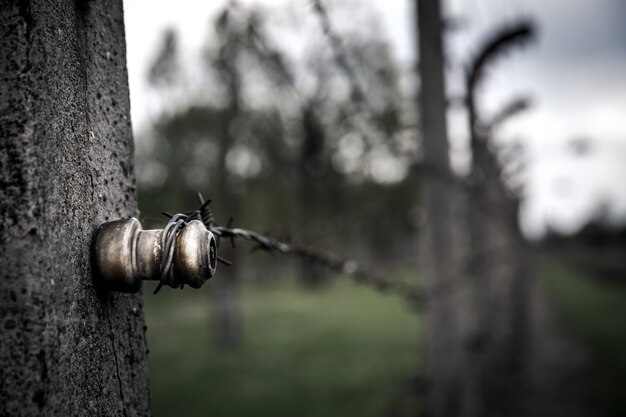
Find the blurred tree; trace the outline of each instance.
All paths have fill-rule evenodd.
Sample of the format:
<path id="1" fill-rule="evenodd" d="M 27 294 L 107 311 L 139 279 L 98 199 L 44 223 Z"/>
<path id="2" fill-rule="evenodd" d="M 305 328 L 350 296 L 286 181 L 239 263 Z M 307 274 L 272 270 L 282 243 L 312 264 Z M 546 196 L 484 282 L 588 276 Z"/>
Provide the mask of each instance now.
<path id="1" fill-rule="evenodd" d="M 179 68 L 179 62 L 178 41 L 177 34 L 174 29 L 169 28 L 164 31 L 163 36 L 162 45 L 149 70 L 148 76 L 148 80 L 152 85 L 157 87 L 170 86 L 175 83 L 180 75 Z"/>
<path id="2" fill-rule="evenodd" d="M 314 110 L 315 103 L 308 103 L 302 107 L 302 120 L 303 138 L 299 162 L 300 172 L 300 183 L 298 189 L 301 218 L 301 233 L 305 236 L 312 234 L 311 226 L 320 219 L 320 203 L 323 199 L 324 193 L 323 187 L 327 186 L 324 178 L 329 176 L 324 174 L 329 168 L 329 161 L 324 153 L 326 134 Z M 304 284 L 309 287 L 320 286 L 325 272 L 316 264 L 304 258 L 301 262 L 301 277 Z"/>
<path id="3" fill-rule="evenodd" d="M 215 29 L 220 46 L 213 60 L 213 64 L 218 73 L 219 79 L 226 91 L 226 106 L 222 109 L 219 121 L 219 137 L 213 189 L 216 197 L 216 206 L 234 217 L 238 217 L 240 201 L 234 189 L 233 179 L 227 167 L 229 154 L 238 140 L 237 135 L 242 134 L 239 119 L 244 117 L 241 107 L 241 79 L 238 61 L 240 54 L 244 25 L 236 21 L 228 5 L 216 20 Z M 222 247 L 229 242 L 222 242 L 221 253 L 233 263 L 222 272 L 224 278 L 217 280 L 212 287 L 213 327 L 213 336 L 216 344 L 225 348 L 234 348 L 240 344 L 242 333 L 242 323 L 239 299 L 239 285 L 240 266 L 235 251 Z"/>
<path id="4" fill-rule="evenodd" d="M 164 102 L 162 113 L 148 129 L 144 129 L 138 142 L 138 175 L 140 182 L 140 204 L 145 216 L 156 216 L 160 210 L 183 211 L 195 206 L 194 190 L 210 190 L 205 196 L 214 199 L 213 207 L 218 220 L 225 223 L 229 215 L 235 215 L 237 223 L 264 231 L 289 232 L 296 240 L 328 248 L 340 246 L 338 252 L 351 256 L 356 252 L 362 256 L 395 259 L 406 240 L 412 239 L 415 229 L 412 217 L 416 196 L 410 190 L 416 182 L 415 173 L 406 173 L 416 153 L 414 127 L 407 126 L 406 96 L 399 87 L 400 72 L 389 54 L 387 44 L 371 35 L 347 36 L 347 50 L 358 64 L 359 72 L 373 87 L 365 90 L 378 104 L 372 113 L 358 112 L 345 87 L 346 80 L 337 68 L 326 44 L 319 44 L 308 34 L 310 50 L 300 62 L 278 47 L 278 42 L 264 24 L 276 15 L 230 3 L 219 15 L 204 46 L 203 74 L 186 95 L 183 65 L 163 64 L 166 56 L 176 56 L 176 35 L 165 35 L 155 63 L 161 70 L 158 82 L 152 84 L 157 92 L 180 91 L 187 101 Z M 281 266 L 269 261 L 255 272 L 265 279 L 279 273 Z M 222 267 L 222 280 L 235 281 L 223 276 L 230 268 Z"/>

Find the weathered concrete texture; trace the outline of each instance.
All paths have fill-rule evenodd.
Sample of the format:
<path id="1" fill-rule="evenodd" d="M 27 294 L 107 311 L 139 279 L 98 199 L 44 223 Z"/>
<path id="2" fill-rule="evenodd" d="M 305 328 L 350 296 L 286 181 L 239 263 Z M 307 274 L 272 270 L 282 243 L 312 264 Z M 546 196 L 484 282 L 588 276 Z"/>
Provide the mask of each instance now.
<path id="1" fill-rule="evenodd" d="M 90 266 L 90 242 L 97 226 L 107 220 L 136 214 L 136 204 L 122 6 L 121 1 L 97 1 L 3 1 L 0 13 L 0 416 L 59 415 L 137 416 L 149 414 L 149 402 L 145 334 L 141 295 L 105 294 L 95 289 Z"/>

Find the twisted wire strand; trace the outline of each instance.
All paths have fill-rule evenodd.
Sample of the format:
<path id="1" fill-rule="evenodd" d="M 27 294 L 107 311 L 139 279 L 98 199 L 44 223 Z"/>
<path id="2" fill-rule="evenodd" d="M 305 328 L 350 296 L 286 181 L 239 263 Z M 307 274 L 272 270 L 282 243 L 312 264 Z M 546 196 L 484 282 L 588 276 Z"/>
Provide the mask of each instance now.
<path id="1" fill-rule="evenodd" d="M 173 258 L 175 250 L 178 233 L 187 225 L 188 216 L 181 214 L 175 214 L 170 220 L 161 234 L 161 240 L 162 256 L 160 268 L 162 278 L 152 294 L 157 294 L 163 285 L 167 285 L 173 288 L 183 288 L 183 284 L 179 283 L 176 279 L 173 269 Z"/>
<path id="2" fill-rule="evenodd" d="M 198 211 L 200 212 L 200 219 L 205 226 L 210 230 L 214 222 L 214 217 L 212 211 L 210 207 L 211 200 L 210 199 L 206 201 L 205 200 L 201 193 L 198 192 L 197 195 L 199 201 L 201 205 Z"/>

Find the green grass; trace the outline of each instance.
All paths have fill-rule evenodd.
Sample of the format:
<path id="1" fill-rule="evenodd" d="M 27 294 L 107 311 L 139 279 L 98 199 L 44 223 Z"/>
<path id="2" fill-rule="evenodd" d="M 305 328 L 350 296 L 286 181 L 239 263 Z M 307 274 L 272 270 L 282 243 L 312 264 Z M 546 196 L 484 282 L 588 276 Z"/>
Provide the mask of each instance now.
<path id="1" fill-rule="evenodd" d="M 544 268 L 543 283 L 565 326 L 589 348 L 592 355 L 593 364 L 584 382 L 591 392 L 596 406 L 615 416 L 626 415 L 626 387 L 625 383 L 626 373 L 626 288 L 622 285 L 611 285 L 591 279 L 571 269 L 556 265 L 550 265 Z"/>
<path id="2" fill-rule="evenodd" d="M 410 394 L 410 378 L 417 373 L 421 351 L 419 343 L 420 319 L 400 297 L 379 294 L 372 290 L 346 282 L 338 282 L 326 291 L 305 292 L 293 285 L 284 283 L 268 287 L 248 285 L 243 288 L 244 341 L 239 349 L 231 352 L 219 350 L 209 340 L 209 297 L 206 290 L 164 291 L 156 297 L 146 296 L 146 318 L 148 325 L 149 360 L 153 414 L 157 417 L 176 416 L 325 416 L 373 416 L 388 415 L 391 410 L 416 406 Z"/>
<path id="3" fill-rule="evenodd" d="M 305 292 L 293 284 L 280 282 L 265 288 L 250 284 L 243 287 L 244 340 L 240 349 L 231 352 L 219 350 L 209 340 L 209 282 L 203 290 L 168 291 L 164 289 L 158 296 L 146 296 L 146 317 L 148 324 L 149 359 L 153 413 L 156 417 L 179 416 L 325 416 L 355 416 L 408 415 L 419 406 L 411 391 L 410 380 L 419 371 L 421 319 L 400 297 L 380 294 L 368 288 L 342 280 L 323 292 Z M 611 415 L 626 415 L 626 400 L 623 393 L 626 376 L 626 288 L 608 286 L 569 269 L 554 264 L 542 267 L 542 282 L 563 323 L 571 334 L 588 346 L 592 354 L 593 366 L 580 382 L 589 387 L 597 407 Z"/>

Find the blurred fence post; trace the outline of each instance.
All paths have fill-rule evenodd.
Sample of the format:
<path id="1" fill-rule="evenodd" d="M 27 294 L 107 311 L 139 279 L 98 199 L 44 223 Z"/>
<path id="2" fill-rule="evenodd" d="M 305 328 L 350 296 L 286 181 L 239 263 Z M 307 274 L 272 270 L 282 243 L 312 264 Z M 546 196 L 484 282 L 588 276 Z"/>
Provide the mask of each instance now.
<path id="1" fill-rule="evenodd" d="M 505 28 L 478 50 L 477 55 L 468 67 L 466 78 L 466 88 L 472 158 L 470 174 L 471 186 L 467 202 L 469 206 L 466 227 L 470 244 L 468 248 L 468 278 L 472 288 L 467 301 L 473 318 L 465 332 L 469 348 L 464 351 L 464 361 L 471 371 L 464 374 L 464 384 L 473 387 L 475 399 L 471 415 L 528 415 L 530 383 L 529 378 L 531 315 L 531 263 L 526 244 L 518 225 L 518 198 L 508 189 L 493 143 L 493 132 L 479 115 L 477 99 L 477 90 L 487 68 L 513 48 L 531 39 L 532 25 L 523 22 L 509 28 Z"/>
<path id="2" fill-rule="evenodd" d="M 449 161 L 449 149 L 446 119 L 446 101 L 444 75 L 444 55 L 442 41 L 442 20 L 439 0 L 416 0 L 419 54 L 420 89 L 419 96 L 419 106 L 422 129 L 423 164 L 438 175 L 423 175 L 421 201 L 426 219 L 421 245 L 421 257 L 424 266 L 423 271 L 427 291 L 434 292 L 440 287 L 451 288 L 448 294 L 454 294 L 453 282 L 457 268 L 455 261 L 456 257 L 453 253 L 452 229 L 455 223 L 452 208 L 453 188 L 449 180 L 452 176 Z M 427 374 L 428 410 L 433 417 L 450 417 L 458 415 L 459 399 L 462 389 L 459 378 L 460 363 L 458 309 L 452 296 L 437 297 L 435 302 L 429 303 L 426 313 Z"/>

